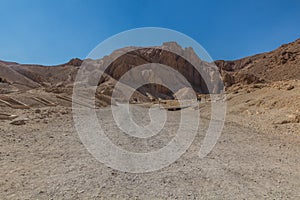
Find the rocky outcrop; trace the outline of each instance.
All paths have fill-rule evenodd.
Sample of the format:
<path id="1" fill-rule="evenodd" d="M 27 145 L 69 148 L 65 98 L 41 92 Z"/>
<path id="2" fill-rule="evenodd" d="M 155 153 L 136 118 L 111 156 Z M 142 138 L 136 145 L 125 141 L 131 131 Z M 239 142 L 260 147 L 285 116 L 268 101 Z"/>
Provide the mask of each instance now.
<path id="1" fill-rule="evenodd" d="M 78 58 L 74 58 L 72 59 L 68 62 L 65 64 L 63 65 L 66 66 L 74 66 L 78 67 L 81 66 L 81 65 L 83 61 L 84 60 L 82 60 Z"/>

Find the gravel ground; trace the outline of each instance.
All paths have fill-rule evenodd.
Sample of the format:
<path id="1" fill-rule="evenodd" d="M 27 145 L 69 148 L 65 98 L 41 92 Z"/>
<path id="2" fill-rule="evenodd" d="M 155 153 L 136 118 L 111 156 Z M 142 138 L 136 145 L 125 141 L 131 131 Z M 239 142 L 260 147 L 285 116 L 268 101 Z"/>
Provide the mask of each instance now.
<path id="1" fill-rule="evenodd" d="M 244 126 L 234 117 L 229 114 L 226 121 L 223 132 L 212 152 L 205 159 L 200 159 L 197 155 L 209 121 L 203 117 L 201 121 L 201 128 L 192 145 L 182 157 L 169 166 L 158 171 L 139 174 L 134 174 L 122 172 L 112 169 L 99 162 L 89 153 L 80 140 L 75 130 L 70 108 L 58 106 L 53 108 L 42 108 L 38 110 L 11 110 L 7 108 L 1 108 L 3 112 L 13 112 L 30 120 L 24 125 L 17 126 L 9 124 L 9 121 L 0 121 L 0 195 L 1 199 L 140 199 L 294 199 L 300 199 L 300 172 L 299 168 L 300 160 L 300 136 L 296 134 L 280 134 L 259 132 L 253 128 Z M 108 135 L 115 144 L 132 151 L 146 151 L 162 147 L 173 136 L 179 117 L 179 112 L 168 112 L 168 119 L 165 132 L 145 142 L 117 134 L 116 127 L 112 120 L 110 109 L 106 108 L 99 115 L 99 120 L 108 132 Z M 135 119 L 147 121 L 146 108 L 137 108 Z M 191 108 L 188 112 L 197 112 Z"/>

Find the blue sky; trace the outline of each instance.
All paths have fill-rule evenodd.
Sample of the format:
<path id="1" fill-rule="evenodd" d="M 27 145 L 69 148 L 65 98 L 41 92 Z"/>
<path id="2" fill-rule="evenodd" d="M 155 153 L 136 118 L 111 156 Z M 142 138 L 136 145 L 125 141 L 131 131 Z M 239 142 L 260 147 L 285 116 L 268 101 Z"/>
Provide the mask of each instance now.
<path id="1" fill-rule="evenodd" d="M 204 47 L 213 59 L 235 59 L 258 53 L 272 50 L 284 43 L 291 42 L 300 37 L 300 1 L 296 0 L 250 0 L 232 0 L 220 1 L 214 0 L 196 1 L 184 0 L 180 1 L 172 0 L 121 0 L 117 1 L 111 0 L 104 1 L 80 0 L 0 0 L 0 60 L 16 61 L 22 63 L 34 63 L 50 65 L 63 63 L 74 57 L 85 58 L 93 48 L 106 39 L 120 32 L 139 27 L 162 27 L 176 30 L 190 36 Z"/>

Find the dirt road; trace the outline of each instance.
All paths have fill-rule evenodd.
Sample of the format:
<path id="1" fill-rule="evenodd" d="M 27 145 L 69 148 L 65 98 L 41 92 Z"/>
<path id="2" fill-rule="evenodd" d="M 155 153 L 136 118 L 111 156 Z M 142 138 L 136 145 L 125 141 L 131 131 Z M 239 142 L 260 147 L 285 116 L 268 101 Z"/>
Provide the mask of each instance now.
<path id="1" fill-rule="evenodd" d="M 125 199 L 209 199 L 300 199 L 300 172 L 299 168 L 300 160 L 300 136 L 292 134 L 276 134 L 260 133 L 235 121 L 229 114 L 223 132 L 212 152 L 205 159 L 199 159 L 197 154 L 208 123 L 207 119 L 200 120 L 202 127 L 188 151 L 178 160 L 166 168 L 155 172 L 140 174 L 132 174 L 114 170 L 97 161 L 86 149 L 81 142 L 74 128 L 73 121 L 70 108 L 58 107 L 49 109 L 45 108 L 40 111 L 29 110 L 25 111 L 17 110 L 18 114 L 29 119 L 26 125 L 16 126 L 10 125 L 8 121 L 0 121 L 0 199 L 114 199 L 118 198 Z M 100 119 L 108 131 L 112 133 L 110 137 L 116 144 L 130 149 L 136 146 L 140 147 L 137 141 L 127 140 L 113 133 L 115 125 L 104 115 L 100 115 Z M 176 122 L 179 112 L 169 112 L 168 115 L 172 117 L 166 124 L 169 128 L 169 134 L 159 136 L 155 140 L 146 142 L 149 148 L 158 148 L 168 141 L 176 127 Z M 12 111 L 7 108 L 2 111 Z M 192 108 L 189 112 L 195 112 Z M 109 113 L 110 109 L 104 111 Z"/>

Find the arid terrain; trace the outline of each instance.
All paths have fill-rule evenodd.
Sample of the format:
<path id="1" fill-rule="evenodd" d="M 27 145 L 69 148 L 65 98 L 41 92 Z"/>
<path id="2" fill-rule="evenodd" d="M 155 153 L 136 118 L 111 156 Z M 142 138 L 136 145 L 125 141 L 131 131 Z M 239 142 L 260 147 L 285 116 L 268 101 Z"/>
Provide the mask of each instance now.
<path id="1" fill-rule="evenodd" d="M 133 67 L 147 63 L 160 63 L 171 66 L 185 76 L 200 97 L 199 108 L 191 107 L 185 109 L 191 113 L 200 111 L 201 115 L 200 123 L 201 127 L 192 145 L 182 157 L 170 166 L 154 172 L 135 174 L 117 171 L 108 167 L 95 159 L 83 145 L 74 127 L 71 98 L 74 83 L 77 72 L 83 61 L 79 59 L 73 59 L 66 64 L 55 66 L 24 65 L 0 60 L 0 199 L 173 199 L 300 199 L 300 68 L 300 38 L 294 42 L 283 45 L 276 50 L 233 61 L 215 61 L 216 67 L 199 59 L 191 48 L 183 49 L 174 42 L 164 43 L 162 50 L 155 47 L 132 51 L 113 62 L 97 84 L 96 104 L 99 121 L 103 126 L 112 141 L 122 147 L 132 151 L 160 148 L 170 140 L 176 130 L 180 111 L 167 111 L 168 119 L 164 132 L 144 143 L 121 135 L 113 119 L 110 105 L 113 88 L 119 78 Z M 215 147 L 207 157 L 200 159 L 197 154 L 209 122 L 211 111 L 208 87 L 204 86 L 204 79 L 191 68 L 194 64 L 203 66 L 205 73 L 210 74 L 210 79 L 214 79 L 216 72 L 219 72 L 226 88 L 227 114 L 223 131 Z M 161 99 L 173 100 L 174 94 L 164 87 L 146 85 L 135 92 L 130 101 L 132 109 L 137 110 L 135 120 L 148 120 L 148 107 L 139 105 L 149 104 L 154 105 Z M 168 48 L 174 48 L 186 55 L 189 55 L 193 63 L 188 63 L 182 58 L 168 52 Z M 121 49 L 95 62 L 104 63 L 125 49 Z M 178 81 L 178 91 L 186 86 Z M 224 89 L 216 85 L 215 92 Z M 168 82 L 167 78 L 161 81 Z M 132 78 L 136 78 L 133 73 Z"/>

